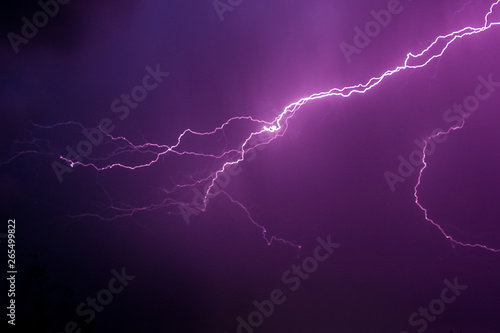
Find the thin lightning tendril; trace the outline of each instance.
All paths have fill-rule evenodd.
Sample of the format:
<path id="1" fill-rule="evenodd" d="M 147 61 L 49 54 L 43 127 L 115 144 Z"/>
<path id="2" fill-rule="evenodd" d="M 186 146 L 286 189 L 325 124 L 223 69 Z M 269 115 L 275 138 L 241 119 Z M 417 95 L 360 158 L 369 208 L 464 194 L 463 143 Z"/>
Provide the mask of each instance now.
<path id="1" fill-rule="evenodd" d="M 453 243 L 461 246 L 475 248 L 481 248 L 489 251 L 496 252 L 500 252 L 500 249 L 492 248 L 478 243 L 472 244 L 464 242 L 459 241 L 455 239 L 450 235 L 445 232 L 443 228 L 432 219 L 428 215 L 428 210 L 420 203 L 418 195 L 418 188 L 421 184 L 423 172 L 427 167 L 426 156 L 426 151 L 429 141 L 433 139 L 442 135 L 447 135 L 453 131 L 457 130 L 462 129 L 465 124 L 465 116 L 464 116 L 460 125 L 449 128 L 447 131 L 442 131 L 428 137 L 424 140 L 424 144 L 422 148 L 422 160 L 423 165 L 419 172 L 417 183 L 414 188 L 414 194 L 415 202 L 420 209 L 424 212 L 425 220 L 429 222 L 437 228 L 443 236 L 444 236 Z"/>

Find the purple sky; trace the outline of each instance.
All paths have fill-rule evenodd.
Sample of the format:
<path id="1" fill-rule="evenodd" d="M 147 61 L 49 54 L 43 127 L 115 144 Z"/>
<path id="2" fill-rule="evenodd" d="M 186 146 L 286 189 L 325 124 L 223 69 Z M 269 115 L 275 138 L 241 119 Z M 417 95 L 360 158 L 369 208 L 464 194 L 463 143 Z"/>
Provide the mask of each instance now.
<path id="1" fill-rule="evenodd" d="M 134 142 L 173 145 L 183 130 L 210 131 L 236 115 L 272 121 L 287 105 L 313 93 L 360 83 L 402 64 L 407 52 L 420 52 L 438 36 L 469 26 L 480 27 L 493 0 L 401 1 L 397 12 L 364 49 L 345 58 L 340 43 L 354 45 L 355 29 L 375 20 L 370 12 L 390 9 L 394 0 L 373 1 L 319 0 L 220 1 L 233 9 L 218 15 L 212 1 L 69 1 L 29 42 L 19 44 L 17 54 L 7 37 L 10 32 L 20 35 L 23 15 L 30 20 L 40 8 L 36 1 L 11 2 L 2 8 L 1 81 L 1 163 L 24 151 L 34 151 L 0 166 L 2 220 L 16 219 L 17 323 L 18 332 L 63 332 L 67 322 L 76 321 L 83 332 L 238 332 L 238 316 L 248 323 L 257 301 L 270 300 L 273 289 L 283 291 L 282 300 L 253 332 L 418 332 L 500 333 L 499 300 L 500 280 L 499 253 L 453 244 L 427 221 L 412 197 L 420 166 L 391 189 L 383 174 L 398 173 L 399 155 L 406 159 L 418 148 L 414 141 L 428 137 L 436 129 L 448 129 L 453 123 L 443 118 L 446 111 L 475 93 L 481 77 L 500 83 L 498 27 L 454 42 L 442 56 L 421 69 L 402 71 L 365 93 L 343 98 L 335 96 L 307 103 L 289 120 L 287 132 L 241 164 L 237 175 L 231 175 L 225 191 L 245 206 L 255 220 L 273 235 L 301 245 L 301 249 L 275 241 L 269 246 L 243 210 L 222 194 L 211 199 L 205 212 L 192 214 L 187 225 L 176 204 L 109 221 L 90 216 L 71 218 L 81 214 L 98 214 L 106 218 L 114 217 L 111 207 L 145 207 L 170 197 L 190 204 L 196 193 L 190 189 L 171 195 L 164 192 L 177 184 L 206 177 L 220 166 L 210 159 L 169 155 L 150 167 L 134 171 L 116 168 L 104 171 L 78 166 L 60 182 L 51 167 L 68 145 L 75 148 L 85 138 L 77 125 L 38 128 L 72 120 L 93 129 L 106 117 L 115 126 L 112 134 Z M 495 89 L 444 143 L 437 143 L 422 177 L 418 196 L 432 218 L 457 240 L 500 248 L 498 220 L 500 149 L 499 114 L 500 88 Z M 214 137 L 187 137 L 183 149 L 202 150 L 214 154 L 237 147 L 256 125 L 243 121 Z M 75 309 L 89 297 L 95 297 L 122 268 L 134 277 L 88 325 Z M 167 73 L 122 120 L 111 104 L 143 83 L 149 67 Z M 106 138 L 84 161 L 96 163 L 118 146 Z M 123 154 L 111 160 L 130 165 L 145 163 L 151 155 Z M 313 271 L 292 291 L 300 273 L 287 272 L 294 265 L 304 265 Z M 425 319 L 418 308 L 438 307 L 445 303 L 443 312 Z M 318 238 L 340 244 L 332 253 L 318 245 Z M 449 290 L 455 279 L 466 290 Z M 500 6 L 491 18 L 500 21 Z M 1 251 L 8 251 L 2 238 Z M 317 261 L 317 268 L 306 265 Z"/>

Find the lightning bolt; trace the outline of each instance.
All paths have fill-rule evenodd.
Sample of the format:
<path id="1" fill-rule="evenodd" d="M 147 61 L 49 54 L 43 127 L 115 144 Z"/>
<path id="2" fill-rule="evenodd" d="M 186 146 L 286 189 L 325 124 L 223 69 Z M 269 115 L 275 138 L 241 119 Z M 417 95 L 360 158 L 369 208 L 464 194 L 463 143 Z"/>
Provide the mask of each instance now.
<path id="1" fill-rule="evenodd" d="M 418 191 L 418 187 L 420 186 L 422 177 L 424 171 L 428 165 L 426 161 L 426 149 L 430 140 L 431 140 L 442 135 L 447 135 L 453 131 L 459 130 L 463 128 L 465 124 L 465 116 L 464 116 L 460 125 L 451 127 L 448 130 L 439 132 L 426 138 L 422 149 L 422 160 L 423 165 L 419 172 L 417 183 L 414 188 L 414 194 L 415 202 L 419 208 L 423 211 L 425 220 L 429 222 L 437 228 L 443 236 L 444 236 L 453 243 L 461 246 L 475 248 L 481 248 L 489 251 L 496 252 L 500 252 L 500 249 L 493 248 L 477 243 L 473 244 L 460 241 L 456 240 L 452 236 L 445 232 L 443 228 L 437 223 L 433 219 L 429 218 L 427 209 L 419 202 Z"/>
<path id="2" fill-rule="evenodd" d="M 74 161 L 62 156 L 59 158 L 69 163 L 72 168 L 78 165 L 93 168 L 98 171 L 120 168 L 132 170 L 149 167 L 158 162 L 167 154 L 196 156 L 214 161 L 222 161 L 220 166 L 206 177 L 182 184 L 177 184 L 171 189 L 164 191 L 168 196 L 179 190 L 191 188 L 207 183 L 208 187 L 204 190 L 202 204 L 198 209 L 203 212 L 207 209 L 209 198 L 221 193 L 227 196 L 231 202 L 237 205 L 245 212 L 252 223 L 262 230 L 263 237 L 269 246 L 274 239 L 299 248 L 300 246 L 274 236 L 268 238 L 266 229 L 252 218 L 248 209 L 241 203 L 230 196 L 226 191 L 216 191 L 216 182 L 223 173 L 244 161 L 249 152 L 261 146 L 266 145 L 285 134 L 288 128 L 288 122 L 303 105 L 311 101 L 332 97 L 340 97 L 347 98 L 354 94 L 365 94 L 378 85 L 385 79 L 405 70 L 415 70 L 425 67 L 432 61 L 441 57 L 448 49 L 450 45 L 460 39 L 482 33 L 500 24 L 500 22 L 491 20 L 491 15 L 500 2 L 497 0 L 490 5 L 489 11 L 485 13 L 483 26 L 477 27 L 469 26 L 447 34 L 438 36 L 419 53 L 408 52 L 400 65 L 386 71 L 382 74 L 371 78 L 364 83 L 339 88 L 335 88 L 303 97 L 285 107 L 272 121 L 259 120 L 248 116 L 232 117 L 220 126 L 211 131 L 205 132 L 198 132 L 191 129 L 186 129 L 178 136 L 175 144 L 171 146 L 151 143 L 135 144 L 124 137 L 116 137 L 106 134 L 110 140 L 120 146 L 112 153 L 99 159 L 100 163 L 85 163 L 81 161 Z M 237 148 L 226 149 L 220 154 L 215 154 L 181 149 L 181 144 L 187 136 L 204 137 L 222 134 L 225 128 L 237 122 L 244 122 L 252 124 L 255 128 L 241 143 Z M 168 197 L 158 203 L 142 207 L 124 207 L 124 205 L 115 205 L 110 198 L 110 209 L 116 212 L 112 217 L 105 217 L 98 214 L 81 214 L 72 217 L 94 216 L 104 220 L 113 220 L 120 217 L 129 216 L 141 211 L 149 211 L 175 205 L 189 205 L 188 203 Z M 421 182 L 423 172 L 427 166 L 425 152 L 428 140 L 434 137 L 428 137 L 423 149 L 423 166 L 420 171 L 417 183 L 414 189 L 415 202 L 424 213 L 426 220 L 438 228 L 444 236 L 455 244 L 470 247 L 477 247 L 496 252 L 500 251 L 480 244 L 469 244 L 455 240 L 442 229 L 438 224 L 428 217 L 427 211 L 420 203 L 418 197 L 418 188 Z M 109 163 L 102 166 L 102 162 L 110 158 L 115 158 L 120 154 L 136 153 L 147 156 L 151 155 L 146 162 L 133 165 L 122 163 Z M 35 125 L 41 128 L 52 129 L 58 126 L 64 126 L 75 125 L 84 128 L 80 123 L 68 122 L 47 126 Z M 435 134 L 439 136 L 463 128 L 463 124 L 452 128 L 445 132 Z M 17 154 L 4 164 L 22 155 L 34 152 L 26 151 Z"/>

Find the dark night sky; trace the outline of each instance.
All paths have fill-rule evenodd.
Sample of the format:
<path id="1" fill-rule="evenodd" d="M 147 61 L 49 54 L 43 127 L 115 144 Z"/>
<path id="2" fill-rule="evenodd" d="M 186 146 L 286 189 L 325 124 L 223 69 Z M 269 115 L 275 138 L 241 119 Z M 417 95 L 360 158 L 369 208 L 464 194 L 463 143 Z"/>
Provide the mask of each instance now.
<path id="1" fill-rule="evenodd" d="M 163 201 L 176 182 L 197 179 L 215 167 L 203 159 L 169 155 L 153 166 L 134 171 L 115 168 L 101 172 L 78 165 L 59 182 L 51 166 L 70 144 L 73 148 L 84 138 L 78 125 L 38 128 L 72 120 L 88 128 L 96 127 L 103 118 L 112 119 L 114 136 L 123 136 L 136 143 L 174 144 L 182 130 L 211 131 L 233 116 L 250 116 L 268 121 L 289 104 L 313 93 L 359 83 L 400 65 L 408 52 L 419 52 L 437 36 L 468 26 L 481 27 L 492 0 L 401 0 L 402 11 L 348 63 L 339 46 L 342 42 L 353 44 L 354 28 L 373 20 L 370 11 L 386 9 L 391 1 L 293 0 L 242 1 L 220 19 L 211 0 L 73 1 L 59 7 L 59 12 L 16 54 L 7 36 L 10 31 L 20 35 L 23 15 L 31 19 L 40 8 L 36 1 L 4 1 L 1 12 L 0 133 L 0 163 L 23 151 L 35 151 L 0 165 L 2 234 L 7 233 L 7 219 L 16 219 L 16 328 L 18 332 L 64 332 L 65 323 L 76 321 L 82 332 L 237 332 L 237 317 L 246 319 L 256 309 L 253 302 L 268 300 L 273 289 L 283 290 L 285 299 L 254 333 L 279 332 L 427 332 L 500 333 L 500 253 L 455 245 L 429 223 L 414 201 L 413 192 L 419 172 L 414 172 L 392 192 L 383 174 L 387 171 L 397 173 L 400 155 L 406 158 L 419 147 L 413 142 L 429 136 L 435 128 L 449 128 L 443 117 L 445 111 L 474 93 L 480 76 L 500 82 L 498 27 L 454 42 L 442 57 L 422 69 L 404 71 L 389 78 L 365 94 L 321 99 L 305 104 L 290 120 L 286 134 L 255 153 L 255 160 L 241 163 L 241 173 L 230 177 L 226 192 L 247 207 L 254 219 L 272 234 L 302 246 L 301 250 L 276 241 L 269 246 L 241 208 L 222 195 L 211 199 L 206 212 L 192 215 L 188 225 L 174 205 L 108 221 L 83 213 L 112 217 L 111 207 L 141 207 Z M 500 127 L 500 87 L 467 119 L 464 129 L 452 132 L 429 158 L 419 191 L 421 202 L 435 221 L 457 240 L 500 248 L 499 209 Z M 87 326 L 75 309 L 89 297 L 95 297 L 123 267 L 133 278 Z M 169 74 L 122 121 L 111 107 L 113 101 L 142 83 L 148 69 L 157 67 Z M 318 237 L 341 245 L 292 291 L 282 277 L 294 265 L 301 265 L 318 247 Z M 408 317 L 441 297 L 445 279 L 454 282 L 468 286 L 432 321 L 412 326 Z M 227 136 L 203 140 L 188 137 L 186 146 L 217 150 L 252 129 L 247 123 L 228 131 Z M 117 146 L 106 139 L 85 161 L 97 163 Z M 144 163 L 147 155 L 122 154 L 121 163 Z M 191 202 L 194 192 L 186 191 L 182 200 Z M 7 242 L 2 237 L 1 250 L 7 252 Z M 500 8 L 492 18 L 500 21 Z"/>

